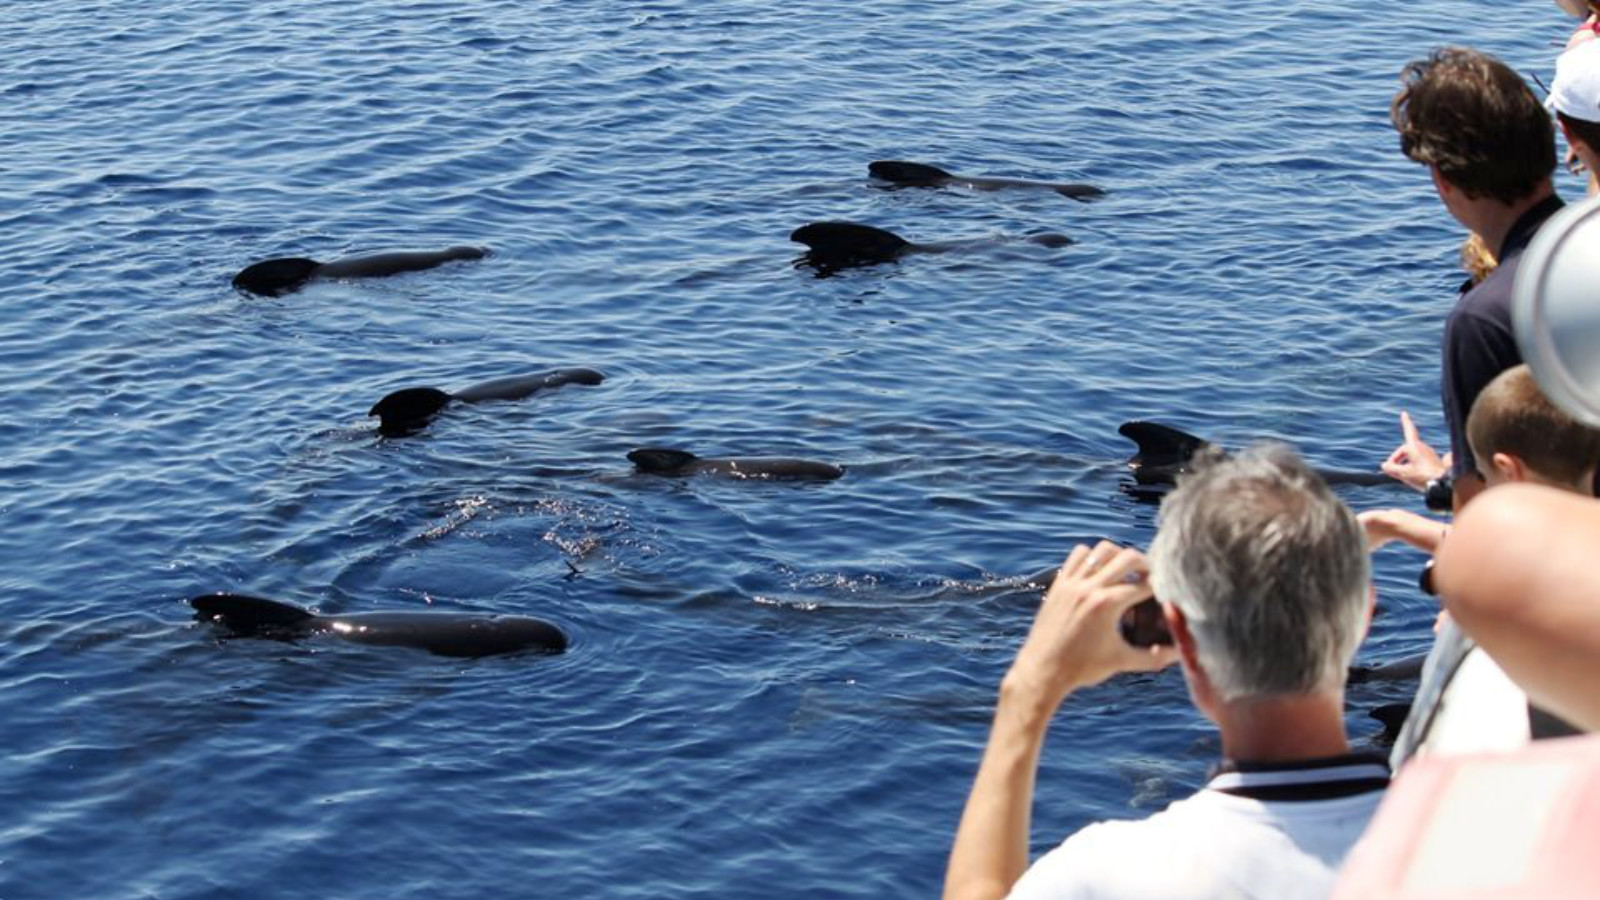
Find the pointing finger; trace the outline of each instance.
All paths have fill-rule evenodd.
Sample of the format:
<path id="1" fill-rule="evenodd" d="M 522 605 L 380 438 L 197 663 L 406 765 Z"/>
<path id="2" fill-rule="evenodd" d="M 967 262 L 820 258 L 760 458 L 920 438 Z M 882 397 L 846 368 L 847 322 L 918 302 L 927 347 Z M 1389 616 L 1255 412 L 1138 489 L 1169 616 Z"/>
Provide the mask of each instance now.
<path id="1" fill-rule="evenodd" d="M 1420 442 L 1420 436 L 1416 427 L 1408 412 L 1402 410 L 1401 417 L 1401 424 L 1405 442 L 1408 444 L 1412 444 Z"/>

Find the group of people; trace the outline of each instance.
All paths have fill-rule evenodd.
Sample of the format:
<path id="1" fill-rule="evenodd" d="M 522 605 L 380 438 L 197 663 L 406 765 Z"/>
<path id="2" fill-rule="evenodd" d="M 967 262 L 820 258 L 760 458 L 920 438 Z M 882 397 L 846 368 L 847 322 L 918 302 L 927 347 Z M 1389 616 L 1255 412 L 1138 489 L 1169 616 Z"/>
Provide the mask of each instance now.
<path id="1" fill-rule="evenodd" d="M 1557 0 L 1584 20 L 1559 60 L 1547 107 L 1518 73 L 1484 52 L 1448 47 L 1406 67 L 1390 111 L 1403 154 L 1426 167 L 1444 207 L 1470 232 L 1475 270 L 1444 325 L 1441 393 L 1451 449 L 1438 455 L 1402 412 L 1403 443 L 1382 463 L 1383 471 L 1423 492 L 1439 518 L 1399 509 L 1353 514 L 1290 449 L 1269 445 L 1202 462 L 1165 501 L 1149 553 L 1108 543 L 1073 549 L 1046 593 L 1030 631 L 1000 685 L 991 732 L 955 836 L 946 874 L 945 898 L 1326 898 L 1384 795 L 1394 759 L 1352 752 L 1344 724 L 1344 679 L 1375 605 L 1368 551 L 1398 539 L 1434 555 L 1433 578 L 1448 628 L 1461 629 L 1526 696 L 1525 719 L 1542 710 L 1579 732 L 1600 730 L 1600 588 L 1588 559 L 1600 540 L 1600 501 L 1595 500 L 1600 433 L 1549 401 L 1521 359 L 1512 324 L 1512 289 L 1524 249 L 1562 204 L 1553 186 L 1558 124 L 1576 165 L 1600 173 L 1600 0 Z M 1195 705 L 1219 729 L 1223 759 L 1202 790 L 1145 819 L 1092 823 L 1029 865 L 1030 817 L 1038 762 L 1050 723 L 1070 694 L 1120 673 L 1159 669 L 1179 663 Z M 1132 609 L 1153 597 L 1160 601 L 1172 642 L 1136 646 L 1120 627 Z M 1523 742 L 1540 729 L 1507 724 Z"/>

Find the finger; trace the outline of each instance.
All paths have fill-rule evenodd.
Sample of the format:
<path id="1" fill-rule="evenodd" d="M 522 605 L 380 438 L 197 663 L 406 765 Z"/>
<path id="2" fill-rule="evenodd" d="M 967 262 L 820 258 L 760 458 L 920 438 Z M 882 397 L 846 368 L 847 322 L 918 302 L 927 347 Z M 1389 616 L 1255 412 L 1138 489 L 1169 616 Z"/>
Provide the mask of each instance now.
<path id="1" fill-rule="evenodd" d="M 1148 580 L 1143 578 L 1136 581 L 1129 581 L 1101 588 L 1096 593 L 1107 606 L 1119 618 L 1128 610 L 1153 596 L 1153 589 Z"/>
<path id="2" fill-rule="evenodd" d="M 1111 541 L 1101 540 L 1090 553 L 1082 572 L 1084 576 L 1094 575 L 1099 571 L 1123 549 Z"/>
<path id="3" fill-rule="evenodd" d="M 1401 416 L 1401 424 L 1405 442 L 1409 444 L 1420 442 L 1420 436 L 1408 412 L 1402 411 Z"/>
<path id="4" fill-rule="evenodd" d="M 1077 570 L 1083 566 L 1084 562 L 1090 553 L 1089 546 L 1082 544 L 1078 544 L 1072 549 L 1060 568 L 1059 574 L 1070 577 L 1075 574 Z"/>
<path id="5" fill-rule="evenodd" d="M 1148 566 L 1145 556 L 1139 551 L 1132 548 L 1124 548 L 1119 551 L 1095 573 L 1095 580 L 1104 585 L 1115 585 L 1126 582 L 1131 583 L 1143 583 L 1148 572 Z"/>

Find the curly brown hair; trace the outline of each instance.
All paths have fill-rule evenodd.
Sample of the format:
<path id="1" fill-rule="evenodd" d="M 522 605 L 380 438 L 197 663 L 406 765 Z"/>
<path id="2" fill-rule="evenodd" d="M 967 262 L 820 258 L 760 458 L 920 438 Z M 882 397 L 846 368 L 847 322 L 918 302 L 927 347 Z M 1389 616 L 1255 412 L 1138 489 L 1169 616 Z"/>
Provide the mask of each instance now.
<path id="1" fill-rule="evenodd" d="M 1428 59 L 1412 62 L 1401 71 L 1402 87 L 1391 103 L 1391 119 L 1400 137 L 1401 152 L 1416 162 L 1436 167 L 1444 178 L 1472 198 L 1489 197 L 1509 205 L 1527 198 L 1556 167 L 1554 129 L 1550 116 L 1525 82 L 1515 71 L 1488 54 L 1465 48 L 1450 47 L 1436 50 Z"/>

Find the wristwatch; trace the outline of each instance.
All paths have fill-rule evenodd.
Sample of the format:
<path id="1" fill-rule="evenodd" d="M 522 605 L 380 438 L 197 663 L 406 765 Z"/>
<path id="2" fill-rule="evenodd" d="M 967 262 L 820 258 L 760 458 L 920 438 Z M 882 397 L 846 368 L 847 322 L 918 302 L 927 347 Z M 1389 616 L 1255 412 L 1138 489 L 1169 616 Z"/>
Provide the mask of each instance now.
<path id="1" fill-rule="evenodd" d="M 1431 510 L 1443 512 L 1450 512 L 1453 508 L 1453 476 L 1448 473 L 1428 481 L 1424 490 L 1424 498 L 1426 507 Z"/>

